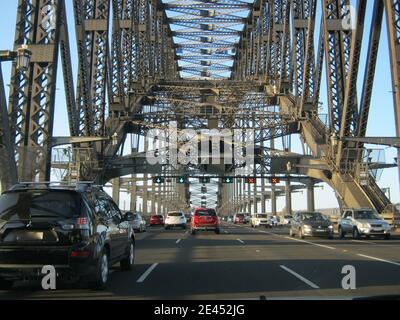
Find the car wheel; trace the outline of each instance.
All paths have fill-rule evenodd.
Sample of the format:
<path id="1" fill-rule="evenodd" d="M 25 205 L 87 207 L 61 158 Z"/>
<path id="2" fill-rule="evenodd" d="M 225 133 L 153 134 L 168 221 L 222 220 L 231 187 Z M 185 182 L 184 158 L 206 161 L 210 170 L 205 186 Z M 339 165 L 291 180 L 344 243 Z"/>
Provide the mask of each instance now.
<path id="1" fill-rule="evenodd" d="M 165 226 L 165 230 L 169 230 L 169 227 L 167 226 Z"/>
<path id="2" fill-rule="evenodd" d="M 133 269 L 135 257 L 135 245 L 132 241 L 129 247 L 129 252 L 126 258 L 120 262 L 121 270 L 126 271 L 130 271 Z"/>
<path id="3" fill-rule="evenodd" d="M 339 237 L 340 239 L 344 239 L 345 237 L 345 233 L 342 228 L 342 227 L 339 226 Z"/>
<path id="4" fill-rule="evenodd" d="M 215 232 L 217 235 L 220 234 L 220 229 L 216 229 Z"/>
<path id="5" fill-rule="evenodd" d="M 391 237 L 391 235 L 390 234 L 386 234 L 384 237 L 385 240 L 389 240 Z"/>
<path id="6" fill-rule="evenodd" d="M 300 227 L 299 231 L 299 235 L 298 233 L 300 239 L 304 239 L 304 235 L 302 230 Z"/>
<path id="7" fill-rule="evenodd" d="M 333 240 L 334 238 L 333 234 L 330 234 L 328 237 L 329 240 Z"/>
<path id="8" fill-rule="evenodd" d="M 186 225 L 182 225 L 182 229 L 185 230 L 187 229 L 187 226 Z"/>
<path id="9" fill-rule="evenodd" d="M 109 264 L 107 252 L 106 250 L 103 250 L 98 262 L 96 276 L 96 280 L 90 284 L 91 288 L 95 290 L 104 290 L 106 287 L 108 282 L 109 274 Z"/>
<path id="10" fill-rule="evenodd" d="M 192 235 L 196 235 L 196 230 L 192 229 L 191 232 Z"/>
<path id="11" fill-rule="evenodd" d="M 358 239 L 360 238 L 360 234 L 357 227 L 356 226 L 353 230 L 353 239 Z"/>
<path id="12" fill-rule="evenodd" d="M 8 290 L 12 288 L 14 284 L 14 281 L 4 280 L 6 279 L 0 279 L 0 289 L 4 290 Z"/>

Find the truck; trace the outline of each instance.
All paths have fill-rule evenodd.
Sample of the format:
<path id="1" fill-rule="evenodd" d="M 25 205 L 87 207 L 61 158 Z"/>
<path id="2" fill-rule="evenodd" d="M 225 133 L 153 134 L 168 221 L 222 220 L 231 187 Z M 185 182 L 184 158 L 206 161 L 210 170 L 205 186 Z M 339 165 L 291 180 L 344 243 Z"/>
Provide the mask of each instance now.
<path id="1" fill-rule="evenodd" d="M 368 208 L 348 208 L 343 210 L 343 214 L 341 218 L 338 223 L 339 238 L 343 239 L 347 234 L 351 234 L 354 239 L 359 239 L 364 236 L 368 238 L 372 236 L 379 237 L 386 239 L 390 239 L 391 233 L 391 228 L 390 224 L 385 221 L 375 210 Z"/>

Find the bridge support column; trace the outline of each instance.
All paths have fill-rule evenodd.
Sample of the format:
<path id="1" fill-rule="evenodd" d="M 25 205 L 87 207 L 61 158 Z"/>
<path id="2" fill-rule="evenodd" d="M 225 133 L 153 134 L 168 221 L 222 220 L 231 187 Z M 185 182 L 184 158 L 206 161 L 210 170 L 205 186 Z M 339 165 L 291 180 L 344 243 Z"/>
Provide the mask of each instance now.
<path id="1" fill-rule="evenodd" d="M 307 210 L 313 212 L 315 211 L 315 203 L 314 190 L 314 186 L 315 184 L 313 180 L 310 180 L 307 184 Z"/>
<path id="2" fill-rule="evenodd" d="M 277 213 L 277 202 L 276 193 L 276 189 L 274 185 L 272 185 L 271 190 L 271 211 L 272 215 L 276 215 Z"/>
<path id="3" fill-rule="evenodd" d="M 118 206 L 119 208 L 120 204 L 120 178 L 117 178 L 112 181 L 112 197 L 114 201 Z"/>
<path id="4" fill-rule="evenodd" d="M 130 192 L 131 190 L 130 199 L 130 211 L 132 212 L 136 212 L 137 210 L 137 200 L 136 196 L 137 192 L 136 177 L 132 176 L 131 185 L 131 187 Z"/>
<path id="5" fill-rule="evenodd" d="M 156 212 L 156 196 L 155 198 L 156 192 L 155 185 L 156 184 L 152 183 L 151 190 L 151 214 L 155 214 Z"/>
<path id="6" fill-rule="evenodd" d="M 261 199 L 261 211 L 262 213 L 266 213 L 266 205 L 265 188 L 265 178 L 262 178 L 261 181 L 261 193 L 260 191 Z"/>
<path id="7" fill-rule="evenodd" d="M 289 178 L 285 183 L 285 191 L 286 209 L 286 214 L 291 215 L 292 213 L 292 203 L 291 186 Z"/>

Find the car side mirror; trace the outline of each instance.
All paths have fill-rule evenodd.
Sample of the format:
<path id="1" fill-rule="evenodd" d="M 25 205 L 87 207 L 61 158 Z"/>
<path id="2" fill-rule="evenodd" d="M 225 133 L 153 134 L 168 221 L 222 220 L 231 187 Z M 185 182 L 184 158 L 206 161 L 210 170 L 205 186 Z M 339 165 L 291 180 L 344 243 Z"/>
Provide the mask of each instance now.
<path id="1" fill-rule="evenodd" d="M 134 219 L 134 214 L 131 212 L 127 212 L 125 215 L 125 221 L 133 221 Z"/>

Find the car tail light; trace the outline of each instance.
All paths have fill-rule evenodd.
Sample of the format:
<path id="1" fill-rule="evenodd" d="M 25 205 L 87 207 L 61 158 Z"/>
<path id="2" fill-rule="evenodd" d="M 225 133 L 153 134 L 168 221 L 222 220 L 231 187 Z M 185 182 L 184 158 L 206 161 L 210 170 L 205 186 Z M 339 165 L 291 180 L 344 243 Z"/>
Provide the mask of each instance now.
<path id="1" fill-rule="evenodd" d="M 89 256 L 90 254 L 90 252 L 86 251 L 72 251 L 70 255 L 71 258 L 85 258 Z"/>
<path id="2" fill-rule="evenodd" d="M 88 218 L 84 217 L 79 217 L 81 218 L 77 218 L 76 223 L 76 229 L 85 230 L 89 229 L 89 223 Z"/>

